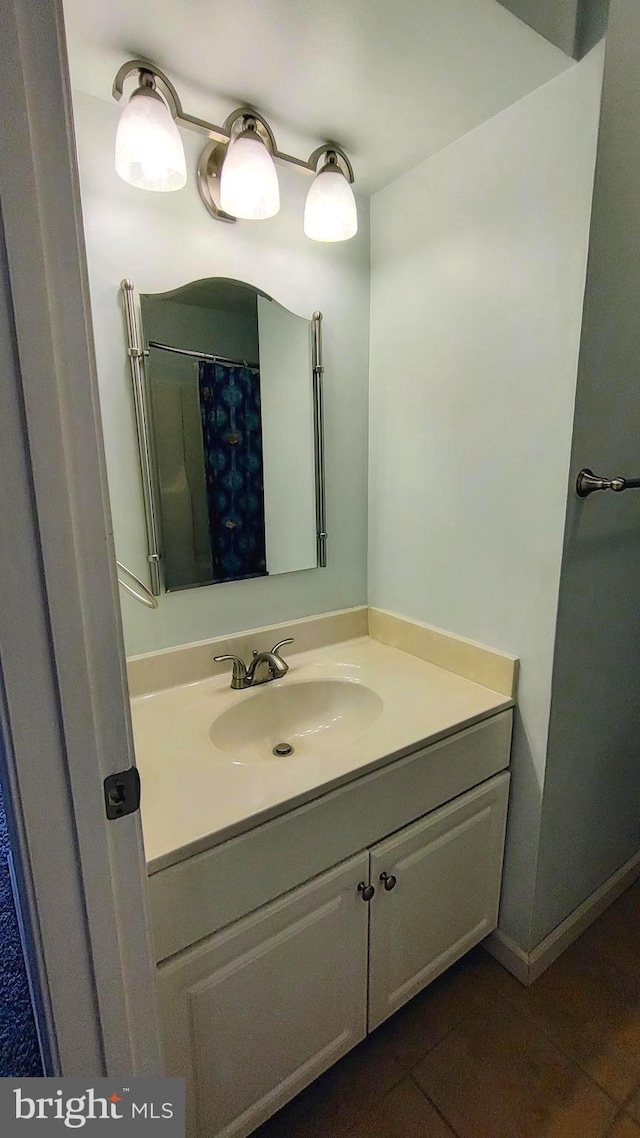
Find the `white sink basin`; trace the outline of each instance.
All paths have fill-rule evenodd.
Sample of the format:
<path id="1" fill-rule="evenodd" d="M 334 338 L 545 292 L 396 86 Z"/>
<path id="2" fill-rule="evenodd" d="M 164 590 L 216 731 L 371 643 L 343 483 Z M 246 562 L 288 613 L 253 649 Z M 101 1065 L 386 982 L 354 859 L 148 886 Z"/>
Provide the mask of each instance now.
<path id="1" fill-rule="evenodd" d="M 298 682 L 284 679 L 279 682 L 263 685 L 243 697 L 214 720 L 209 733 L 214 747 L 239 763 L 261 760 L 292 762 L 297 757 L 316 756 L 362 734 L 381 714 L 384 702 L 376 693 L 359 682 L 335 679 L 314 679 Z M 284 754 L 272 754 L 277 747 L 286 747 Z"/>

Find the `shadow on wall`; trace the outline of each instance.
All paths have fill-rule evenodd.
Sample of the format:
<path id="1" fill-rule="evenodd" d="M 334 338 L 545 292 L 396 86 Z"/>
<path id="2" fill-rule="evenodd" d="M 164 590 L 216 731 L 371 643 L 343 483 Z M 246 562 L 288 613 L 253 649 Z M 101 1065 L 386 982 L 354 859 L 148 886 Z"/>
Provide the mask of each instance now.
<path id="1" fill-rule="evenodd" d="M 539 0 L 499 0 L 502 5 L 574 59 L 579 60 L 601 40 L 607 29 L 610 0 L 553 0 L 544 4 Z"/>
<path id="2" fill-rule="evenodd" d="M 0 787 L 0 1077 L 22 1077 L 39 1076 L 43 1074 L 38 1042 L 18 923 L 14 901 L 9 866 L 10 853 L 4 804 Z"/>

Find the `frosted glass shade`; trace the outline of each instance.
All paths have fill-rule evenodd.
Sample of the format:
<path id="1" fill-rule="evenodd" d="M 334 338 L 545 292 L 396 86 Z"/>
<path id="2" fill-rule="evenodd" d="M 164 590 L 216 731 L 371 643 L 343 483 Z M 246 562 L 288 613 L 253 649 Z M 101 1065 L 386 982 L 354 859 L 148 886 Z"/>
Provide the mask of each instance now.
<path id="1" fill-rule="evenodd" d="M 116 137 L 115 160 L 116 171 L 123 180 L 142 189 L 162 192 L 178 190 L 185 185 L 187 178 L 185 155 L 179 132 L 168 108 L 158 94 L 149 88 L 141 87 L 133 93 L 120 118 Z"/>
<path id="2" fill-rule="evenodd" d="M 279 187 L 276 169 L 271 155 L 256 132 L 246 131 L 230 142 L 222 167 L 220 179 L 220 207 L 226 212 L 237 218 L 253 220 L 266 219 L 276 214 L 280 207 Z"/>
<path id="3" fill-rule="evenodd" d="M 330 162 L 317 174 L 307 196 L 304 215 L 304 233 L 310 238 L 317 241 L 330 242 L 344 241 L 353 237 L 357 231 L 357 210 L 355 198 L 351 186 L 339 166 Z"/>

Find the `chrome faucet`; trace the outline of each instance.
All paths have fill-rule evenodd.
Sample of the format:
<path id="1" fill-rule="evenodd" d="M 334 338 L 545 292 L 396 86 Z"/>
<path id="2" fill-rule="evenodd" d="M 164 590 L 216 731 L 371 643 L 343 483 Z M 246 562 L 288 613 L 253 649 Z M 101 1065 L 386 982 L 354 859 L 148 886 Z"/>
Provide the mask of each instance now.
<path id="1" fill-rule="evenodd" d="M 288 638 L 279 642 L 268 652 L 253 652 L 251 661 L 247 667 L 240 657 L 233 655 L 223 655 L 214 657 L 215 663 L 229 660 L 233 662 L 232 676 L 230 687 L 235 690 L 241 690 L 282 678 L 289 671 L 289 665 L 279 656 L 279 651 L 284 645 L 294 643 L 293 638 Z"/>

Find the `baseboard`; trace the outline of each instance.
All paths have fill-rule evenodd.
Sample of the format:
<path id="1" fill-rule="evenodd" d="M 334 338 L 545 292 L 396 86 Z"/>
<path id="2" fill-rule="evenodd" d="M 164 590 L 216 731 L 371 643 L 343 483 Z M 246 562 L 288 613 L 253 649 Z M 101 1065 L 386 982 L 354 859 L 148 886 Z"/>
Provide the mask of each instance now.
<path id="1" fill-rule="evenodd" d="M 497 927 L 482 943 L 483 947 L 501 964 L 519 980 L 527 988 L 530 984 L 530 965 L 529 954 L 522 949 L 519 945 Z"/>
<path id="2" fill-rule="evenodd" d="M 628 888 L 640 877 L 640 851 L 630 859 L 578 907 L 528 954 L 519 945 L 498 928 L 482 943 L 488 952 L 513 974 L 523 985 L 529 986 Z"/>
<path id="3" fill-rule="evenodd" d="M 585 931 L 640 875 L 640 851 L 629 860 L 546 937 L 530 954 L 530 984 L 543 973 L 563 951 Z"/>

